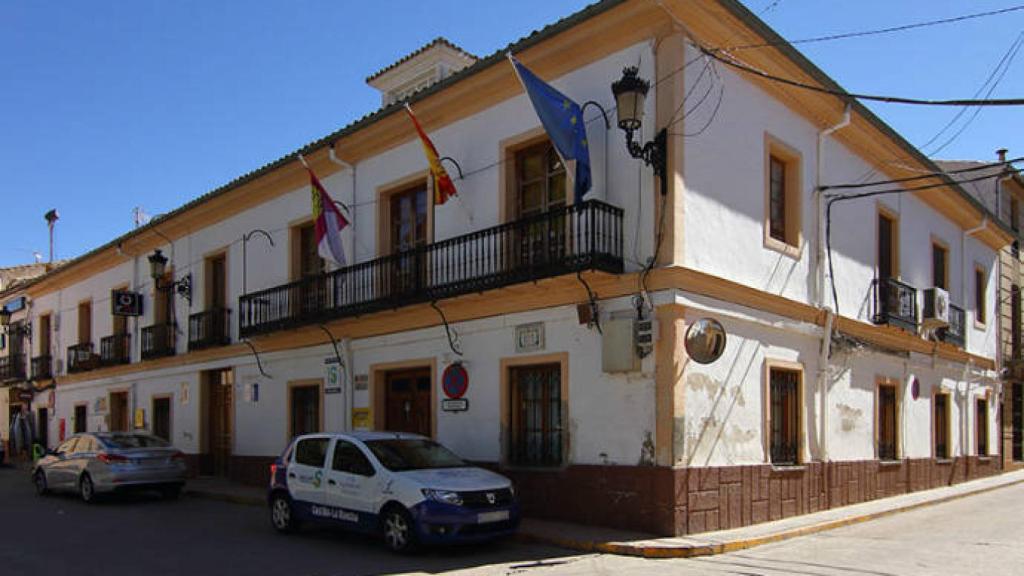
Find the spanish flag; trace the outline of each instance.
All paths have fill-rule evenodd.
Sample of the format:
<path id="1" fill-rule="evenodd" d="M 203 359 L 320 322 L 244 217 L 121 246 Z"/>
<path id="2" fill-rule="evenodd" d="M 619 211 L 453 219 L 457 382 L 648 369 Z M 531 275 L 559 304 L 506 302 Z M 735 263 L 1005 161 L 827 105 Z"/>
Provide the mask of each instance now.
<path id="1" fill-rule="evenodd" d="M 405 109 L 413 123 L 421 141 L 430 169 L 434 192 L 434 205 L 444 204 L 448 198 L 457 194 L 455 186 L 440 161 L 437 150 L 418 122 L 410 106 L 406 104 Z"/>

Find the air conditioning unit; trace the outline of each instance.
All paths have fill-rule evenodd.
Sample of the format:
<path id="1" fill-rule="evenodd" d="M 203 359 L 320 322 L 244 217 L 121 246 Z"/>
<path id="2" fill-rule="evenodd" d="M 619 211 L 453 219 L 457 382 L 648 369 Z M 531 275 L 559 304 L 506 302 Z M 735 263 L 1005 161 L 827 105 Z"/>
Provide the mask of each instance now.
<path id="1" fill-rule="evenodd" d="M 924 293 L 925 298 L 922 322 L 922 327 L 926 329 L 931 329 L 949 326 L 949 295 L 947 291 L 941 288 L 934 287 L 925 290 Z"/>

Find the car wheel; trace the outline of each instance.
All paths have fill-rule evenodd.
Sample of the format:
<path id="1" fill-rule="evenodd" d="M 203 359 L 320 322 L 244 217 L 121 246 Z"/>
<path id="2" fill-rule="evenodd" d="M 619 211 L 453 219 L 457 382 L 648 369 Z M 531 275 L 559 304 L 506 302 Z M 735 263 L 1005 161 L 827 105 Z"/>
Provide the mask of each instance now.
<path id="1" fill-rule="evenodd" d="M 93 482 L 88 474 L 84 474 L 79 481 L 79 494 L 82 500 L 87 503 L 93 503 L 96 499 L 95 488 Z"/>
<path id="2" fill-rule="evenodd" d="M 289 498 L 280 493 L 273 496 L 270 507 L 270 517 L 272 525 L 278 532 L 285 533 L 293 533 L 301 526 L 295 517 L 293 508 Z"/>
<path id="3" fill-rule="evenodd" d="M 36 494 L 40 496 L 46 495 L 49 491 L 45 473 L 41 470 L 37 470 L 34 475 L 33 480 L 35 488 Z"/>
<path id="4" fill-rule="evenodd" d="M 160 489 L 162 498 L 166 500 L 176 500 L 181 496 L 182 487 L 177 485 L 173 486 L 166 486 Z"/>
<path id="5" fill-rule="evenodd" d="M 387 509 L 384 515 L 383 522 L 384 539 L 387 546 L 392 552 L 404 553 L 413 551 L 417 544 L 412 518 L 406 510 L 398 506 L 392 506 Z"/>

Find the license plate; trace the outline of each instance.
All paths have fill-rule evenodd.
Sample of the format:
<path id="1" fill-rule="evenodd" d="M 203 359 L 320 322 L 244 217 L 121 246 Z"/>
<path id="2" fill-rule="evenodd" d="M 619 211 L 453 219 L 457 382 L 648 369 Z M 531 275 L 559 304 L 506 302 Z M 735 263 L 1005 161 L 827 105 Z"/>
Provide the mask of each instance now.
<path id="1" fill-rule="evenodd" d="M 478 514 L 478 523 L 488 523 L 508 520 L 510 516 L 509 511 L 505 510 L 499 511 L 487 512 Z"/>

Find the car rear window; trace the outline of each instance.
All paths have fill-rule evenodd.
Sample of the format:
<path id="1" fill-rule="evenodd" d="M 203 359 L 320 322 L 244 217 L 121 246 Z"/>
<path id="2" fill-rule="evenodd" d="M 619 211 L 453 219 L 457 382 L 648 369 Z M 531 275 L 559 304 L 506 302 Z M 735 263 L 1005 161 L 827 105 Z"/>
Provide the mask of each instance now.
<path id="1" fill-rule="evenodd" d="M 295 450 L 295 460 L 297 464 L 323 468 L 325 463 L 329 438 L 308 438 L 299 441 L 296 445 Z"/>
<path id="2" fill-rule="evenodd" d="M 106 448 L 115 449 L 154 448 L 162 448 L 171 446 L 168 442 L 160 438 L 153 436 L 141 434 L 115 434 L 117 435 L 103 436 L 99 438 Z"/>

